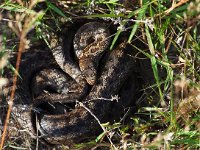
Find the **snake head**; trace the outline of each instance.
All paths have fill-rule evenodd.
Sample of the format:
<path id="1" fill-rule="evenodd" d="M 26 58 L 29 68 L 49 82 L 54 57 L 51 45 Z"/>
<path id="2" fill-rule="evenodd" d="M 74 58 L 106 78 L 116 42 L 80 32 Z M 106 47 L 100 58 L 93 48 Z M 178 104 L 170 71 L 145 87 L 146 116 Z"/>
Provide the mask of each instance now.
<path id="1" fill-rule="evenodd" d="M 94 85 L 96 81 L 97 71 L 97 64 L 93 62 L 95 61 L 91 60 L 91 58 L 83 58 L 79 60 L 79 65 L 80 69 L 88 84 L 93 85 Z"/>

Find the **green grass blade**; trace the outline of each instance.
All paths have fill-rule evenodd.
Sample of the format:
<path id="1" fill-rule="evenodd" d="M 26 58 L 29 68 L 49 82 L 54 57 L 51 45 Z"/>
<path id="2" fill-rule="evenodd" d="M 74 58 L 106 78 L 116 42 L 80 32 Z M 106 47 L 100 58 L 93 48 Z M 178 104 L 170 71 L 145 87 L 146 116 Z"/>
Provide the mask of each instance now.
<path id="1" fill-rule="evenodd" d="M 140 22 L 138 21 L 135 23 L 135 26 L 134 24 L 130 35 L 128 41 L 128 43 L 131 43 L 131 41 L 134 36 L 136 32 Z M 143 18 L 147 8 L 147 5 L 145 5 L 144 4 L 143 9 L 141 9 L 137 18 L 137 20 L 140 20 Z"/>
<path id="2" fill-rule="evenodd" d="M 117 29 L 117 32 L 111 44 L 110 49 L 111 50 L 112 50 L 118 38 L 122 31 L 120 28 L 118 31 Z"/>
<path id="3" fill-rule="evenodd" d="M 85 18 L 99 18 L 108 17 L 112 18 L 125 17 L 125 15 L 121 13 L 117 15 L 113 13 L 109 13 L 111 14 L 94 14 L 83 16 L 80 17 Z"/>
<path id="4" fill-rule="evenodd" d="M 150 52 L 152 55 L 156 55 L 155 54 L 154 46 L 152 40 L 149 30 L 149 29 L 147 24 L 145 24 L 145 30 L 147 38 L 147 40 Z"/>
<path id="5" fill-rule="evenodd" d="M 19 5 L 15 4 L 10 4 L 10 3 L 6 5 L 3 5 L 5 4 L 0 5 L 0 9 L 4 9 L 9 11 L 18 12 L 22 13 L 25 12 L 29 14 L 35 14 L 35 11 L 29 9 L 25 7 L 23 7 Z"/>
<path id="6" fill-rule="evenodd" d="M 58 8 L 50 2 L 47 0 L 46 1 L 48 8 L 49 8 L 61 16 L 67 19 L 69 18 Z"/>
<path id="7" fill-rule="evenodd" d="M 147 40 L 149 47 L 151 55 L 152 55 L 151 58 L 150 58 L 153 71 L 154 77 L 156 81 L 157 86 L 158 88 L 161 101 L 161 102 L 165 102 L 163 100 L 163 94 L 160 86 L 159 75 L 158 71 L 157 62 L 155 56 L 155 51 L 151 36 L 149 30 L 147 23 L 145 26 L 146 37 L 147 35 Z"/>

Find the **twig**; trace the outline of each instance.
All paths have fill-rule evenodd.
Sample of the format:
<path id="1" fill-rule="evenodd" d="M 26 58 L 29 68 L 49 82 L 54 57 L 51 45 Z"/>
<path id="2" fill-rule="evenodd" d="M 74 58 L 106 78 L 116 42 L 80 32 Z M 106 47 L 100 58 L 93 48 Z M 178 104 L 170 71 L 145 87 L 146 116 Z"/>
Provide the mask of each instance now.
<path id="1" fill-rule="evenodd" d="M 105 126 L 102 126 L 100 121 L 95 115 L 92 111 L 91 113 L 91 110 L 85 106 L 82 102 L 77 101 L 78 104 L 85 109 L 93 116 L 100 126 L 104 132 L 105 134 L 106 132 L 106 135 L 110 143 L 113 147 L 115 150 L 117 150 L 116 146 L 115 146 L 110 138 L 107 134 L 108 131 L 103 127 Z"/>
<path id="2" fill-rule="evenodd" d="M 12 108 L 13 104 L 14 98 L 16 87 L 18 75 L 19 69 L 21 58 L 22 51 L 25 49 L 25 35 L 23 33 L 23 31 L 20 37 L 20 43 L 18 51 L 17 59 L 16 64 L 16 70 L 13 77 L 13 84 L 11 92 L 11 96 L 9 101 L 8 104 L 8 109 L 5 122 L 3 131 L 2 136 L 0 148 L 0 150 L 4 149 L 3 148 L 4 143 L 6 134 L 9 121 Z"/>
<path id="3" fill-rule="evenodd" d="M 184 4 L 190 0 L 183 0 L 179 1 L 176 5 L 176 3 L 172 3 L 171 9 L 170 7 L 169 9 L 163 12 L 166 14 L 168 14 L 176 8 Z"/>
<path id="4" fill-rule="evenodd" d="M 119 96 L 117 95 L 113 96 L 111 96 L 111 98 L 97 97 L 90 99 L 89 100 L 84 102 L 84 103 L 88 103 L 89 102 L 98 100 L 109 101 L 114 101 L 118 102 L 119 100 Z"/>
<path id="5" fill-rule="evenodd" d="M 24 51 L 27 45 L 26 35 L 34 26 L 39 16 L 42 15 L 42 10 L 41 12 L 30 15 L 31 14 L 27 15 L 26 13 L 21 13 L 23 14 L 19 17 L 16 17 L 16 22 L 14 21 L 9 21 L 9 24 L 8 24 L 13 31 L 18 35 L 20 39 L 18 51 L 17 55 L 17 59 L 15 69 L 16 71 L 14 72 L 13 79 L 13 86 L 12 86 L 10 99 L 8 102 L 8 109 L 5 122 L 2 136 L 1 141 L 0 150 L 4 149 L 3 148 L 4 143 L 6 135 L 8 125 L 13 104 L 16 87 L 18 75 L 22 52 Z M 40 1 L 31 1 L 29 7 L 29 9 L 31 9 Z M 17 4 L 18 3 L 23 6 L 24 4 L 22 0 L 17 0 Z M 14 23 L 16 24 L 13 24 Z M 23 23 L 25 24 L 22 24 Z"/>
<path id="6" fill-rule="evenodd" d="M 156 15 L 155 17 L 156 17 L 160 16 L 164 14 L 165 15 L 167 15 L 176 8 L 188 2 L 190 0 L 183 0 L 179 1 L 178 3 L 175 3 L 173 0 L 172 6 L 168 9 L 161 13 Z"/>

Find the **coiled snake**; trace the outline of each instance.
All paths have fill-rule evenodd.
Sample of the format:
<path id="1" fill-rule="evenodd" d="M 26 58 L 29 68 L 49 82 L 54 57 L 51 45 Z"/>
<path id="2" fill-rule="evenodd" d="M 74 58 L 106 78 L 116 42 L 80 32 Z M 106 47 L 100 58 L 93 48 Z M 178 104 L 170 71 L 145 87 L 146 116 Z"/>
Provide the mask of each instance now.
<path id="1" fill-rule="evenodd" d="M 96 136 L 103 131 L 102 130 L 97 120 L 91 114 L 95 115 L 101 123 L 112 122 L 119 119 L 125 108 L 129 106 L 133 101 L 136 90 L 135 73 L 134 75 L 135 62 L 132 56 L 134 50 L 126 44 L 125 38 L 111 51 L 107 51 L 111 40 L 109 30 L 106 24 L 98 22 L 91 22 L 85 24 L 78 29 L 75 34 L 68 30 L 64 36 L 59 37 L 55 34 L 50 36 L 50 51 L 47 48 L 33 49 L 23 53 L 19 74 L 23 80 L 19 79 L 15 97 L 15 104 L 12 111 L 23 128 L 27 128 L 31 133 L 35 134 L 37 129 L 40 136 L 48 142 L 54 144 L 62 144 L 72 145 Z M 119 97 L 118 101 L 111 101 L 112 97 L 118 95 Z M 72 45 L 75 47 L 73 52 Z"/>

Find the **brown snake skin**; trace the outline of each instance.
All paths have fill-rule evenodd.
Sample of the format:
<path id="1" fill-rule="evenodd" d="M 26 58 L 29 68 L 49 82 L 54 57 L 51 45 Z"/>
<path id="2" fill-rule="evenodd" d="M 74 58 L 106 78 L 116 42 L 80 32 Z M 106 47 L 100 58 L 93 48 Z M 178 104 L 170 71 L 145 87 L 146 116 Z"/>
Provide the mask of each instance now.
<path id="1" fill-rule="evenodd" d="M 116 47 L 111 51 L 107 51 L 111 40 L 108 25 L 100 22 L 89 22 L 80 27 L 77 31 L 71 33 L 70 29 L 61 37 L 53 33 L 49 38 L 50 48 L 32 49 L 23 53 L 20 68 L 20 73 L 22 80 L 18 80 L 15 98 L 15 104 L 12 113 L 16 116 L 17 120 L 22 127 L 29 130 L 35 137 L 37 130 L 42 139 L 52 144 L 63 144 L 71 146 L 76 143 L 80 143 L 89 138 L 94 138 L 103 131 L 102 130 L 96 119 L 91 114 L 91 112 L 98 118 L 101 123 L 112 122 L 119 119 L 126 107 L 130 106 L 134 99 L 137 87 L 136 83 L 135 64 L 132 47 L 126 44 L 126 39 L 122 39 Z M 105 100 L 117 95 L 119 97 L 118 101 Z M 15 56 L 11 62 L 15 60 Z M 74 52 L 72 47 L 73 44 Z"/>

